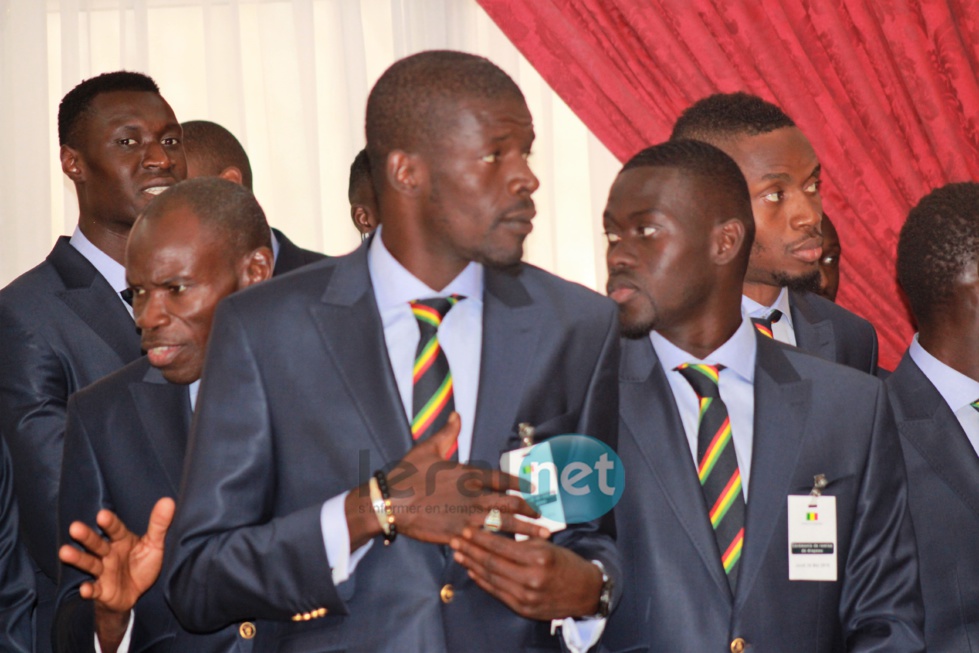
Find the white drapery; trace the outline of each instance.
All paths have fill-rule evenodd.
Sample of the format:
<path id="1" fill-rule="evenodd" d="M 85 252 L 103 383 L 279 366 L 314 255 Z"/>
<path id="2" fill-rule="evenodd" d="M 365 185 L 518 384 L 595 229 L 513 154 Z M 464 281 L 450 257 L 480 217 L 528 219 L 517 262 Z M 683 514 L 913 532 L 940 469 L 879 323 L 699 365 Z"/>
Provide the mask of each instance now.
<path id="1" fill-rule="evenodd" d="M 253 164 L 255 193 L 272 223 L 300 245 L 335 255 L 351 250 L 360 240 L 350 220 L 346 194 L 350 162 L 364 144 L 363 117 L 367 94 L 377 77 L 396 59 L 424 49 L 449 48 L 485 55 L 506 70 L 522 88 L 534 117 L 537 136 L 531 165 L 541 181 L 535 230 L 528 240 L 525 260 L 598 290 L 605 282 L 601 211 L 619 164 L 552 91 L 473 0 L 46 0 L 0 0 L 0 263 L 0 287 L 42 260 L 58 235 L 70 233 L 78 219 L 74 188 L 60 171 L 56 124 L 57 106 L 64 94 L 81 80 L 114 69 L 143 71 L 155 79 L 180 120 L 209 119 L 228 127 L 242 142 Z"/>

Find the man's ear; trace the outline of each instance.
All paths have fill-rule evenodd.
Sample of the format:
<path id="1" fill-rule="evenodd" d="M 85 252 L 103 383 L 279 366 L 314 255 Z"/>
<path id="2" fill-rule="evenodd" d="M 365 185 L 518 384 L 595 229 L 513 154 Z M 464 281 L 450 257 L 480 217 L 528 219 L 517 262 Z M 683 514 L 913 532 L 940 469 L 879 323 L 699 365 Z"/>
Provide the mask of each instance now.
<path id="1" fill-rule="evenodd" d="M 81 157 L 78 151 L 71 147 L 66 145 L 61 145 L 59 154 L 62 168 L 65 175 L 74 182 L 78 183 L 84 181 L 83 167 L 81 161 Z"/>
<path id="2" fill-rule="evenodd" d="M 271 278 L 273 272 L 274 262 L 273 251 L 268 247 L 263 246 L 256 249 L 243 257 L 239 266 L 238 275 L 238 284 L 240 290 L 254 284 Z"/>
<path id="3" fill-rule="evenodd" d="M 416 195 L 426 185 L 428 178 L 428 168 L 420 155 L 407 153 L 401 150 L 394 150 L 388 154 L 385 171 L 388 184 L 398 192 L 410 195 Z"/>
<path id="4" fill-rule="evenodd" d="M 356 227 L 360 233 L 365 235 L 370 233 L 375 229 L 376 225 L 372 217 L 368 208 L 360 204 L 355 204 L 351 206 L 351 217 Z"/>
<path id="5" fill-rule="evenodd" d="M 731 218 L 715 226 L 713 230 L 714 241 L 712 245 L 712 255 L 715 265 L 726 265 L 739 256 L 745 241 L 745 225 L 740 219 Z"/>
<path id="6" fill-rule="evenodd" d="M 240 169 L 234 166 L 229 166 L 219 173 L 218 177 L 230 181 L 239 185 L 243 185 L 243 177 Z"/>

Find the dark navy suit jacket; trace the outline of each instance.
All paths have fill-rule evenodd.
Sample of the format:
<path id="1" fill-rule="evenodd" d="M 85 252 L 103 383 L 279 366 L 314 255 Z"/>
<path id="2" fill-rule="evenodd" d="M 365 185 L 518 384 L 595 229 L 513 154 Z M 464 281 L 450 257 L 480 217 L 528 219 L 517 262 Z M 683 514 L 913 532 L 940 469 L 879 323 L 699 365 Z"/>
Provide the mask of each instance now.
<path id="1" fill-rule="evenodd" d="M 274 272 L 274 276 L 278 276 L 299 268 L 327 257 L 324 254 L 300 248 L 285 236 L 279 229 L 272 228 L 280 247 L 278 255 L 275 262 Z"/>
<path id="2" fill-rule="evenodd" d="M 910 357 L 906 354 L 886 383 L 899 431 L 908 475 L 909 503 L 916 534 L 925 612 L 925 634 L 929 652 L 936 653 L 962 653 L 979 651 L 979 458 L 954 414 L 937 390 Z"/>
<path id="3" fill-rule="evenodd" d="M 874 327 L 866 320 L 821 296 L 806 292 L 790 291 L 790 306 L 797 347 L 816 356 L 871 374 L 877 374 L 878 340 Z"/>
<path id="4" fill-rule="evenodd" d="M 74 395 L 69 402 L 59 505 L 59 525 L 62 544 L 72 542 L 67 529 L 72 522 L 81 521 L 97 529 L 94 518 L 102 507 L 114 511 L 133 533 L 145 533 L 154 503 L 164 496 L 177 497 L 191 415 L 188 386 L 168 383 L 143 357 Z M 181 651 L 248 653 L 251 643 L 239 638 L 237 625 L 209 636 L 193 635 L 182 629 L 164 599 L 160 580 L 138 600 L 129 653 Z M 92 602 L 77 595 L 80 584 L 91 577 L 74 567 L 63 565 L 54 630 L 54 649 L 61 653 L 94 651 L 94 621 Z"/>
<path id="5" fill-rule="evenodd" d="M 701 653 L 728 651 L 736 637 L 745 639 L 750 651 L 761 653 L 911 652 L 924 650 L 921 607 L 914 536 L 907 508 L 907 485 L 896 431 L 881 381 L 758 335 L 755 387 L 754 441 L 745 524 L 745 537 L 736 594 L 732 596 L 720 560 L 693 461 L 673 395 L 649 338 L 624 341 L 620 381 L 620 455 L 627 467 L 624 496 L 616 508 L 618 537 L 627 583 L 624 599 L 611 617 L 603 641 L 611 651 L 668 651 L 672 653 Z M 809 493 L 816 474 L 825 474 L 828 483 L 823 495 L 836 497 L 838 533 L 838 580 L 834 582 L 788 581 L 787 495 Z"/>
<path id="6" fill-rule="evenodd" d="M 188 463 L 166 565 L 168 597 L 180 617 L 191 628 L 214 628 L 252 615 L 259 618 L 256 652 L 552 650 L 560 646 L 548 623 L 522 619 L 471 581 L 446 548 L 401 537 L 390 548 L 375 542 L 347 582 L 335 587 L 321 534 L 320 513 L 324 500 L 364 483 L 374 468 L 399 460 L 410 448 L 410 431 L 390 365 L 367 267 L 366 245 L 349 255 L 334 258 L 239 293 L 223 302 L 216 318 L 191 439 Z M 618 342 L 616 309 L 608 299 L 530 266 L 521 265 L 511 272 L 486 269 L 480 382 L 471 458 L 497 466 L 501 452 L 518 447 L 517 424 L 529 421 L 543 434 L 582 433 L 616 443 Z M 613 524 L 607 519 L 571 527 L 554 538 L 589 560 L 600 560 L 613 578 L 618 578 L 619 561 L 612 539 Z M 454 599 L 444 604 L 439 593 L 445 584 L 454 586 Z M 320 611 L 326 614 L 301 623 L 292 616 Z"/>
<path id="7" fill-rule="evenodd" d="M 19 541 L 19 528 L 17 507 L 14 496 L 12 468 L 5 443 L 0 439 L 0 651 L 12 653 L 32 653 L 34 637 L 32 617 L 36 598 L 34 587 L 35 581 L 33 569 L 27 556 Z"/>

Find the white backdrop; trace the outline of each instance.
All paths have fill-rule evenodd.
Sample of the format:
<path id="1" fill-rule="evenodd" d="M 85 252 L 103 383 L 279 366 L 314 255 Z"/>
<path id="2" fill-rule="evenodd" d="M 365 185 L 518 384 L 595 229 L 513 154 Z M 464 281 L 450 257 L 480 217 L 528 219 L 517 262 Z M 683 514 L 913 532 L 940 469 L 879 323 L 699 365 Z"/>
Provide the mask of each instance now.
<path id="1" fill-rule="evenodd" d="M 223 124 L 240 138 L 253 164 L 255 193 L 272 223 L 300 245 L 335 255 L 351 250 L 360 240 L 350 221 L 346 194 L 350 162 L 364 144 L 363 116 L 368 90 L 387 66 L 400 57 L 425 49 L 450 48 L 485 55 L 506 70 L 522 88 L 534 117 L 537 137 L 531 164 L 541 180 L 535 229 L 527 244 L 525 259 L 560 275 L 600 290 L 606 277 L 600 213 L 619 164 L 552 91 L 473 0 L 0 0 L 0 287 L 42 260 L 58 235 L 71 233 L 78 217 L 74 190 L 59 167 L 56 118 L 59 99 L 83 78 L 122 68 L 151 74 L 180 120 L 207 119 Z"/>

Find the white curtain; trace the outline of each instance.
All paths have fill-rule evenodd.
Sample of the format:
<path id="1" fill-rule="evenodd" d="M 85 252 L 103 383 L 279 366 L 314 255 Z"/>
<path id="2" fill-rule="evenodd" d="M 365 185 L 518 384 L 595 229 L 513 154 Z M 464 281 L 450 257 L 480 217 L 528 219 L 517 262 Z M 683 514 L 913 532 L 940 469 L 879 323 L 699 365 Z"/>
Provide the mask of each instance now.
<path id="1" fill-rule="evenodd" d="M 83 79 L 114 69 L 138 70 L 154 77 L 179 120 L 206 119 L 225 125 L 242 141 L 253 165 L 255 193 L 272 223 L 300 245 L 330 254 L 346 253 L 360 241 L 350 220 L 346 195 L 350 161 L 364 145 L 363 113 L 369 89 L 385 68 L 398 58 L 424 49 L 449 48 L 485 55 L 506 70 L 522 88 L 534 118 L 537 137 L 531 164 L 541 181 L 534 232 L 528 240 L 525 260 L 597 290 L 604 286 L 605 274 L 601 216 L 609 186 L 620 165 L 552 91 L 473 0 L 0 0 L 0 287 L 42 260 L 58 235 L 70 233 L 78 219 L 74 190 L 59 168 L 56 122 L 57 106 L 64 94 Z"/>

